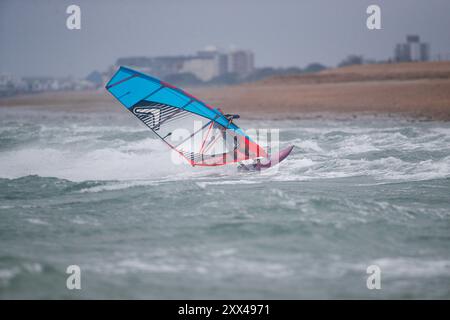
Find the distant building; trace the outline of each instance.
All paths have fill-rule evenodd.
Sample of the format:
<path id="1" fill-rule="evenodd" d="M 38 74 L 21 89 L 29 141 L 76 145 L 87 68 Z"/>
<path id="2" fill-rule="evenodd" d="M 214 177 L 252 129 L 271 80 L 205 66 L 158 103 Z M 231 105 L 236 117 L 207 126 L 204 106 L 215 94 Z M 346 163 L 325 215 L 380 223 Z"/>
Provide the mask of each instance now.
<path id="1" fill-rule="evenodd" d="M 396 45 L 395 50 L 395 58 L 394 56 L 395 61 L 400 62 L 406 62 L 411 61 L 411 56 L 410 49 L 408 45 L 403 43 L 400 43 Z"/>
<path id="2" fill-rule="evenodd" d="M 26 91 L 27 89 L 27 84 L 22 78 L 14 76 L 10 74 L 0 74 L 0 96 L 7 96 L 15 94 Z"/>
<path id="3" fill-rule="evenodd" d="M 427 43 L 421 43 L 420 48 L 420 61 L 429 61 L 430 59 L 430 45 Z"/>
<path id="4" fill-rule="evenodd" d="M 97 71 L 92 71 L 86 78 L 86 80 L 93 84 L 97 88 L 102 86 L 103 82 L 103 78 L 101 73 Z"/>
<path id="5" fill-rule="evenodd" d="M 254 54 L 250 51 L 236 50 L 229 53 L 228 68 L 228 72 L 235 73 L 242 75 L 247 75 L 251 73 L 254 69 Z"/>
<path id="6" fill-rule="evenodd" d="M 219 75 L 219 69 L 215 58 L 211 58 L 199 57 L 200 58 L 195 58 L 185 61 L 181 69 L 181 73 L 191 73 L 199 79 L 203 81 L 208 81 L 215 77 Z"/>
<path id="7" fill-rule="evenodd" d="M 142 72 L 151 74 L 157 77 L 164 78 L 179 74 L 189 73 L 201 80 L 206 82 L 216 77 L 229 73 L 235 73 L 241 76 L 249 75 L 254 69 L 254 55 L 251 51 L 235 50 L 229 53 L 225 53 L 218 50 L 213 46 L 209 46 L 202 50 L 198 51 L 196 55 L 188 56 L 171 56 L 149 57 L 129 57 L 119 58 L 116 63 L 117 66 L 125 65 L 137 69 Z"/>
<path id="8" fill-rule="evenodd" d="M 37 93 L 51 91 L 60 91 L 67 90 L 65 91 L 80 90 L 91 90 L 97 88 L 101 85 L 103 79 L 103 75 L 97 72 L 90 75 L 90 79 L 79 79 L 71 77 L 60 78 L 48 77 L 20 77 L 8 74 L 0 74 L 0 97 L 8 96 L 25 93 Z"/>
<path id="9" fill-rule="evenodd" d="M 136 68 L 143 72 L 147 72 L 159 77 L 164 77 L 171 74 L 175 74 L 179 73 L 182 68 L 184 63 L 192 57 L 178 56 L 165 56 L 163 57 L 131 57 L 119 58 L 116 63 L 117 66 L 123 65 Z"/>
<path id="10" fill-rule="evenodd" d="M 400 43 L 396 45 L 395 50 L 395 58 L 394 56 L 395 61 L 400 62 L 425 61 L 429 61 L 430 57 L 430 47 L 428 43 L 421 43 L 419 35 L 408 35 L 406 38 L 406 43 Z"/>
<path id="11" fill-rule="evenodd" d="M 214 59 L 215 76 L 223 75 L 224 74 L 229 72 L 228 69 L 228 63 L 229 57 L 228 59 L 228 54 L 218 51 L 217 47 L 212 46 L 208 46 L 203 50 L 201 50 L 197 52 L 197 57 L 204 59 Z"/>

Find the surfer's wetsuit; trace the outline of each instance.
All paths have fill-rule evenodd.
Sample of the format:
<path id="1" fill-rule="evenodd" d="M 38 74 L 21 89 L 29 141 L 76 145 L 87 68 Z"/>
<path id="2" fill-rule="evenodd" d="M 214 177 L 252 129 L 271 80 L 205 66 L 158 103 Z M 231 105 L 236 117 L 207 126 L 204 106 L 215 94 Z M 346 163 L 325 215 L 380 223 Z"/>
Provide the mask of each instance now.
<path id="1" fill-rule="evenodd" d="M 261 171 L 261 163 L 260 159 L 256 159 L 254 163 L 247 165 L 240 163 L 238 167 L 238 170 L 243 171 Z M 224 116 L 231 124 L 234 119 L 239 119 L 240 117 L 239 115 L 235 114 L 224 114 Z M 223 137 L 226 141 L 226 132 L 225 128 L 221 128 L 222 133 Z M 238 148 L 238 145 L 234 145 L 233 148 L 236 149 Z M 244 152 L 246 152 L 245 149 Z"/>
<path id="2" fill-rule="evenodd" d="M 260 159 L 256 159 L 254 163 L 247 165 L 240 163 L 238 167 L 239 172 L 240 171 L 261 171 L 261 167 L 262 168 Z M 222 135 L 224 140 L 228 143 L 229 150 L 235 150 L 239 148 L 239 144 L 236 143 L 236 141 L 232 142 L 228 139 L 226 139 L 226 128 L 222 126 L 215 126 L 220 129 Z M 230 125 L 234 119 L 238 119 L 241 117 L 237 114 L 222 114 L 229 122 Z M 241 150 L 242 153 L 247 153 L 248 151 L 244 149 L 245 150 Z"/>
<path id="3" fill-rule="evenodd" d="M 227 135 L 226 128 L 221 125 L 214 123 L 214 128 L 218 128 L 220 131 L 224 140 L 226 141 L 230 150 L 233 150 L 237 148 L 237 145 L 231 145 L 231 143 L 230 141 L 225 138 L 227 138 L 226 133 Z M 230 124 L 231 124 L 234 119 L 238 119 L 241 117 L 237 114 L 223 114 L 223 115 L 229 122 L 228 126 Z"/>

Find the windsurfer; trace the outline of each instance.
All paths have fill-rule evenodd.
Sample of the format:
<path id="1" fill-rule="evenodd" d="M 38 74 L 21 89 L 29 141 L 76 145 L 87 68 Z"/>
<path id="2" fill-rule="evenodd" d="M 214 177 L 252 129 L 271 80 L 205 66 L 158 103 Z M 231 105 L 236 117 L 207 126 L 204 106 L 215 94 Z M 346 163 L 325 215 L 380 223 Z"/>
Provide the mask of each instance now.
<path id="1" fill-rule="evenodd" d="M 241 171 L 261 171 L 262 166 L 261 165 L 261 161 L 260 159 L 256 159 L 252 164 L 246 165 L 244 163 L 240 163 L 238 167 L 238 170 Z"/>

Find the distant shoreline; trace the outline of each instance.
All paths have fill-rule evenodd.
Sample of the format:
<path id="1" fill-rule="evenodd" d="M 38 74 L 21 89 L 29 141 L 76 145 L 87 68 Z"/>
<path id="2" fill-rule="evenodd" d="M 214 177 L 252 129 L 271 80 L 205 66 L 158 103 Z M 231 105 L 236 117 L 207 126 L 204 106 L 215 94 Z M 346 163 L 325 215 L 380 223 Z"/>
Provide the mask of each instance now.
<path id="1" fill-rule="evenodd" d="M 450 121 L 450 62 L 431 62 L 429 63 L 412 63 L 354 66 L 327 70 L 313 74 L 273 77 L 254 83 L 230 86 L 185 88 L 190 92 L 202 100 L 227 112 L 239 113 L 248 118 L 280 119 L 302 117 L 321 117 L 325 118 L 342 117 L 349 117 L 353 118 L 365 115 L 382 116 L 399 116 L 413 119 Z M 17 107 L 35 108 L 43 110 L 81 112 L 113 112 L 121 109 L 110 107 L 119 103 L 103 89 L 93 91 L 51 92 L 0 98 L 0 108 Z"/>

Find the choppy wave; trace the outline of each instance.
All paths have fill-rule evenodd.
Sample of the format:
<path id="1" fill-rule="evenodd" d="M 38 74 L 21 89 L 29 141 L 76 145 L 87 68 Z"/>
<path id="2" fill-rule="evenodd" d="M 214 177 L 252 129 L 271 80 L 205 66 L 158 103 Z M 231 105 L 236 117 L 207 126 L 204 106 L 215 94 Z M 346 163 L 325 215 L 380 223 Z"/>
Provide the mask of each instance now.
<path id="1" fill-rule="evenodd" d="M 393 119 L 250 121 L 240 123 L 245 128 L 280 128 L 280 146 L 295 145 L 293 153 L 278 166 L 258 174 L 237 172 L 236 167 L 193 168 L 185 164 L 174 164 L 169 151 L 142 126 L 120 113 L 103 118 L 96 114 L 44 113 L 19 110 L 0 110 L 0 297 L 83 298 L 343 298 L 448 298 L 449 256 L 450 128 L 447 123 L 402 121 Z M 65 267 L 78 263 L 86 275 L 85 289 L 75 296 L 65 288 Z M 383 291 L 377 295 L 365 288 L 366 267 L 371 264 L 379 265 L 383 272 Z"/>
<path id="2" fill-rule="evenodd" d="M 193 170 L 186 165 L 175 165 L 172 160 L 172 154 L 157 140 L 151 137 L 147 129 L 134 124 L 126 126 L 116 119 L 116 123 L 101 123 L 94 125 L 89 117 L 73 115 L 61 123 L 44 118 L 37 121 L 25 123 L 6 118 L 0 141 L 0 177 L 12 179 L 32 175 L 68 179 L 73 181 L 157 179 L 169 176 L 190 174 L 193 178 L 214 172 L 231 174 L 230 170 L 224 169 L 214 170 L 201 168 Z M 281 145 L 295 144 L 296 148 L 294 153 L 282 166 L 281 170 L 276 169 L 276 180 L 297 180 L 324 179 L 357 176 L 367 176 L 379 180 L 424 180 L 450 177 L 450 132 L 445 123 L 434 125 L 427 123 L 403 123 L 400 127 L 397 122 L 386 123 L 382 121 L 356 124 L 350 122 L 306 121 L 292 128 L 292 121 L 278 122 L 265 121 L 264 125 L 281 129 Z M 250 127 L 258 127 L 258 123 L 246 123 Z M 234 179 L 223 183 L 235 183 Z"/>

